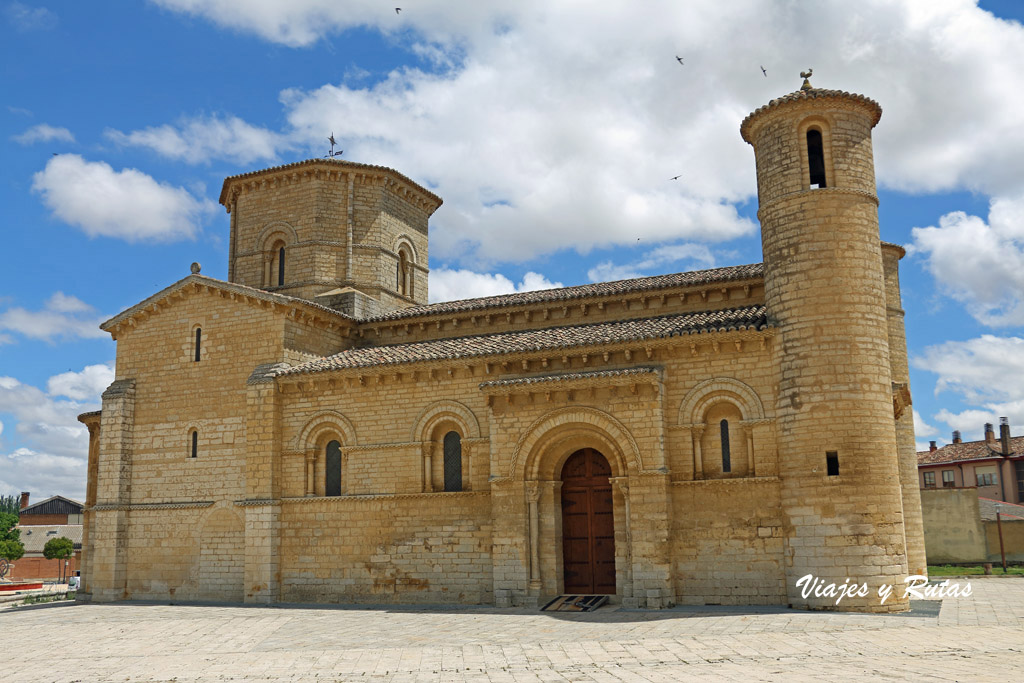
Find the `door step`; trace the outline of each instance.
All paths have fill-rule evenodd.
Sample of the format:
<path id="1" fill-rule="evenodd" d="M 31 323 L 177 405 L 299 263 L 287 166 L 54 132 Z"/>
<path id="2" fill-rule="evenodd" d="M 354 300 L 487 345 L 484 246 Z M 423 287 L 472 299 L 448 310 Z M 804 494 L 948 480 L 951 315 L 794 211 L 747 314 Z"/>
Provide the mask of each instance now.
<path id="1" fill-rule="evenodd" d="M 543 607 L 541 611 L 587 612 L 592 611 L 608 602 L 608 595 L 590 595 L 570 594 L 559 596 L 552 600 Z"/>

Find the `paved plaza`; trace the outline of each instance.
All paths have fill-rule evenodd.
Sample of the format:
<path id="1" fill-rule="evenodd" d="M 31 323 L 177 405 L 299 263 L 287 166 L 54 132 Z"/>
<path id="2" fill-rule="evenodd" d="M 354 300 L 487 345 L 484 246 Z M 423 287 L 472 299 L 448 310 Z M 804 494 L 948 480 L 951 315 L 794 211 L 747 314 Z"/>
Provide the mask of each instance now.
<path id="1" fill-rule="evenodd" d="M 178 683 L 228 681 L 384 681 L 608 682 L 704 680 L 789 681 L 870 677 L 893 680 L 990 681 L 1020 680 L 1024 669 L 1024 578 L 971 578 L 972 597 L 917 602 L 909 615 L 881 615 L 811 612 L 774 608 L 701 607 L 654 611 L 630 611 L 607 607 L 591 614 L 552 614 L 520 609 L 470 608 L 399 608 L 277 607 L 65 603 L 0 609 L 0 628 L 6 637 L 2 681 L 174 681 Z"/>

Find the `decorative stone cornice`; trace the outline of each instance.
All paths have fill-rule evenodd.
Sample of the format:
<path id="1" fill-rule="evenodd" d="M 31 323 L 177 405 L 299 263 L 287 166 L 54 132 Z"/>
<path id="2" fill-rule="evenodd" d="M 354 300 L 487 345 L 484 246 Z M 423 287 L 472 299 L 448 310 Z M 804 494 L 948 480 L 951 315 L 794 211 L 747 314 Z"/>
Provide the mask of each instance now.
<path id="1" fill-rule="evenodd" d="M 113 317 L 100 325 L 100 329 L 109 332 L 115 340 L 122 330 L 135 327 L 150 316 L 157 314 L 190 295 L 203 292 L 208 294 L 262 308 L 276 308 L 286 312 L 294 320 L 303 321 L 330 329 L 354 324 L 354 320 L 348 316 L 328 307 L 301 299 L 238 284 L 219 280 L 198 274 L 193 274 L 184 278 Z"/>
<path id="2" fill-rule="evenodd" d="M 711 479 L 679 480 L 671 481 L 672 486 L 688 486 L 703 487 L 721 485 L 729 485 L 733 486 L 741 484 L 747 484 L 756 485 L 774 483 L 781 483 L 780 477 L 769 476 L 767 477 L 746 477 Z"/>
<path id="3" fill-rule="evenodd" d="M 361 184 L 379 183 L 392 193 L 406 200 L 431 214 L 444 202 L 441 198 L 402 174 L 388 167 L 364 164 L 336 159 L 311 159 L 233 176 L 225 179 L 218 202 L 230 213 L 234 202 L 240 193 L 272 188 L 313 180 L 323 180 L 337 182 L 347 181 L 350 176 Z"/>
<path id="4" fill-rule="evenodd" d="M 283 504 L 305 504 L 317 502 L 338 504 L 382 500 L 407 499 L 422 499 L 442 497 L 461 497 L 490 496 L 490 491 L 429 492 L 384 494 L 350 494 L 338 496 L 322 496 L 284 497 L 279 500 Z"/>
<path id="5" fill-rule="evenodd" d="M 151 503 L 121 504 L 97 504 L 89 508 L 85 508 L 86 511 L 104 512 L 105 511 L 127 511 L 150 510 L 181 509 L 206 508 L 214 505 L 216 501 L 181 501 L 179 502 Z"/>
<path id="6" fill-rule="evenodd" d="M 239 500 L 233 501 L 233 504 L 238 507 L 268 506 L 277 505 L 281 502 L 280 499 L 245 499 L 243 500 Z"/>
<path id="7" fill-rule="evenodd" d="M 876 101 L 863 95 L 837 90 L 810 88 L 800 90 L 781 96 L 758 108 L 743 120 L 740 127 L 741 137 L 747 142 L 752 144 L 757 122 L 765 119 L 771 114 L 793 107 L 804 106 L 811 102 L 817 108 L 822 108 L 826 105 L 832 108 L 867 110 L 872 116 L 872 127 L 879 122 L 883 109 Z"/>
<path id="8" fill-rule="evenodd" d="M 516 393 L 543 393 L 557 390 L 561 391 L 593 387 L 626 386 L 634 387 L 639 384 L 660 384 L 662 369 L 658 367 L 635 367 L 630 368 L 558 373 L 538 376 L 510 378 L 481 383 L 480 388 L 486 395 L 504 395 Z"/>

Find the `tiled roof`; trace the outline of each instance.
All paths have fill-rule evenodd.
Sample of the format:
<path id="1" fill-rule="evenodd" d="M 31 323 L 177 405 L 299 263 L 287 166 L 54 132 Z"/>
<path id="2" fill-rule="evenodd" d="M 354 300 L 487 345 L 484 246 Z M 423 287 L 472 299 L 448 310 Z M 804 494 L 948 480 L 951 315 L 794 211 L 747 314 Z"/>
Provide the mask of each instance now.
<path id="1" fill-rule="evenodd" d="M 990 443 L 983 440 L 948 444 L 933 452 L 923 451 L 917 453 L 918 465 L 919 466 L 1001 457 L 1001 443 L 998 439 Z M 1024 436 L 1010 438 L 1011 454 L 1016 455 L 1024 454 Z"/>
<path id="2" fill-rule="evenodd" d="M 354 368 L 380 366 L 429 361 L 436 361 L 525 352 L 562 349 L 583 346 L 629 342 L 709 332 L 765 329 L 768 325 L 764 306 L 753 307 L 581 325 L 529 330 L 354 349 L 276 372 L 278 376 Z"/>
<path id="3" fill-rule="evenodd" d="M 192 274 L 180 280 L 102 323 L 99 327 L 106 331 L 152 304 L 193 283 L 197 283 L 206 286 L 213 286 L 231 292 L 261 300 L 273 302 L 329 314 L 336 317 L 348 320 L 354 319 L 334 309 L 303 299 L 282 294 L 270 292 L 245 285 L 225 281 L 198 274 Z"/>
<path id="4" fill-rule="evenodd" d="M 65 537 L 72 541 L 76 550 L 81 548 L 83 529 L 83 525 L 20 525 L 16 527 L 20 530 L 19 540 L 23 543 L 26 553 L 43 553 L 46 542 L 53 538 Z"/>
<path id="5" fill-rule="evenodd" d="M 635 367 L 633 368 L 561 373 L 529 377 L 501 379 L 479 384 L 481 389 L 517 386 L 591 379 L 614 378 L 652 374 L 657 372 L 657 368 L 651 367 Z"/>
<path id="6" fill-rule="evenodd" d="M 412 317 L 455 313 L 494 308 L 551 302 L 559 302 L 589 297 L 612 296 L 684 286 L 710 285 L 715 283 L 737 281 L 763 277 L 763 263 L 751 264 L 599 283 L 444 302 L 403 309 L 365 320 L 364 322 L 390 321 Z"/>
<path id="7" fill-rule="evenodd" d="M 979 511 L 982 520 L 989 521 L 996 521 L 997 504 L 999 506 L 998 510 L 1003 518 L 1009 516 L 1024 519 L 1024 506 L 1000 501 L 979 496 Z"/>
<path id="8" fill-rule="evenodd" d="M 226 205 L 226 193 L 229 186 L 234 181 L 262 175 L 268 173 L 296 169 L 306 166 L 329 164 L 338 166 L 344 169 L 374 171 L 382 171 L 390 173 L 416 188 L 433 200 L 440 206 L 444 201 L 440 197 L 396 170 L 383 166 L 366 164 L 333 158 L 326 159 L 309 159 L 227 177 L 224 181 L 219 199 L 219 204 Z"/>
<path id="9" fill-rule="evenodd" d="M 815 88 L 805 90 L 801 89 L 771 100 L 769 103 L 758 108 L 743 120 L 740 127 L 741 135 L 746 142 L 753 142 L 748 137 L 748 128 L 752 121 L 763 113 L 770 110 L 789 103 L 805 100 L 836 98 L 858 101 L 874 109 L 876 113 L 872 125 L 876 125 L 880 119 L 882 112 L 880 105 L 872 99 L 863 95 L 844 91 Z"/>

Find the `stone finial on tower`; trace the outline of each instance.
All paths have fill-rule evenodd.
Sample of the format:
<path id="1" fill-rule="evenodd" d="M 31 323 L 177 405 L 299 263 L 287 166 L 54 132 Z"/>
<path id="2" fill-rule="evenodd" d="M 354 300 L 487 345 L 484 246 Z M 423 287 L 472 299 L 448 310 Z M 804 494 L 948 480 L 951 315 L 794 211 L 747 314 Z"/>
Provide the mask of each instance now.
<path id="1" fill-rule="evenodd" d="M 807 71 L 800 73 L 800 77 L 804 79 L 803 83 L 800 90 L 809 90 L 814 88 L 810 83 L 809 80 L 813 73 L 813 69 L 808 67 Z"/>
<path id="2" fill-rule="evenodd" d="M 199 274 L 201 270 L 201 265 L 197 262 L 193 262 L 190 267 L 190 270 L 192 274 Z"/>

